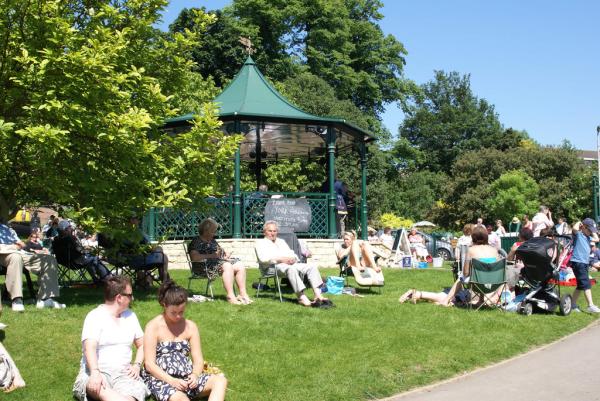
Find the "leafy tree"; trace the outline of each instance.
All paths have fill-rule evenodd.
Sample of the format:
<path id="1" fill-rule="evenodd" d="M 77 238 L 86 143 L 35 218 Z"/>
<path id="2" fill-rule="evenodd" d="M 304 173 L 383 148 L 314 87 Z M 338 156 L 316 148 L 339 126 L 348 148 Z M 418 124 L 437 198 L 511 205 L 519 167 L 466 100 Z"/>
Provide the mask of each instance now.
<path id="1" fill-rule="evenodd" d="M 393 213 L 384 213 L 378 218 L 377 222 L 378 226 L 383 228 L 387 227 L 394 228 L 405 228 L 410 227 L 414 224 L 413 220 L 397 216 Z"/>
<path id="2" fill-rule="evenodd" d="M 229 167 L 229 159 L 235 150 L 237 138 L 225 137 L 218 129 L 220 123 L 211 104 L 204 105 L 192 131 L 178 135 L 165 135 L 159 130 L 164 118 L 178 113 L 174 104 L 189 102 L 199 103 L 211 94 L 191 96 L 188 78 L 191 71 L 188 50 L 198 36 L 197 31 L 165 36 L 152 27 L 167 2 L 163 0 L 105 0 L 87 1 L 43 0 L 23 2 L 0 0 L 0 47 L 0 82 L 3 92 L 0 103 L 0 216 L 7 218 L 20 204 L 51 203 L 69 205 L 85 224 L 96 226 L 120 220 L 132 210 L 144 210 L 149 207 L 181 205 L 203 197 L 216 190 L 218 173 Z M 212 20 L 198 13 L 196 27 L 200 29 Z"/>
<path id="3" fill-rule="evenodd" d="M 487 208 L 489 214 L 506 222 L 511 220 L 513 216 L 521 216 L 524 214 L 531 214 L 539 205 L 537 200 L 539 195 L 539 187 L 535 180 L 525 173 L 521 171 L 510 171 L 501 175 L 498 179 L 491 183 L 490 188 L 491 197 L 487 200 Z"/>
<path id="4" fill-rule="evenodd" d="M 213 77 L 216 86 L 222 88 L 231 80 L 241 67 L 246 57 L 245 49 L 239 43 L 239 37 L 247 37 L 252 38 L 253 46 L 259 49 L 261 45 L 257 30 L 243 24 L 236 18 L 232 17 L 230 13 L 222 10 L 210 10 L 208 14 L 212 14 L 216 17 L 206 28 L 200 41 L 192 48 L 191 56 L 195 63 L 194 70 L 204 77 Z M 170 32 L 177 33 L 183 33 L 189 29 L 197 29 L 197 20 L 196 15 L 198 9 L 188 9 L 184 8 L 176 19 L 169 27 Z M 259 54 L 253 56 L 256 60 L 260 60 L 262 65 L 262 58 Z M 268 64 L 266 59 L 264 64 Z M 202 12 L 206 10 L 201 8 Z"/>
<path id="5" fill-rule="evenodd" d="M 404 159 L 411 157 L 416 159 L 416 168 L 449 173 L 455 160 L 463 152 L 487 147 L 503 150 L 519 147 L 521 141 L 526 138 L 523 132 L 503 129 L 493 106 L 484 99 L 479 99 L 472 93 L 469 75 L 460 76 L 457 72 L 446 73 L 442 71 L 436 71 L 434 80 L 422 85 L 419 92 L 403 108 L 406 117 L 399 129 L 400 137 L 405 139 L 396 146 L 397 157 Z M 409 145 L 415 148 L 410 149 Z"/>
<path id="6" fill-rule="evenodd" d="M 487 202 L 493 195 L 490 188 L 491 183 L 508 171 L 517 170 L 530 176 L 539 186 L 539 195 L 535 202 L 549 206 L 556 217 L 562 216 L 572 221 L 586 215 L 591 215 L 592 207 L 591 168 L 584 165 L 572 148 L 566 147 L 535 146 L 502 151 L 495 149 L 484 149 L 466 152 L 459 156 L 452 168 L 453 173 L 443 190 L 443 200 L 433 212 L 438 222 L 449 227 L 457 227 L 467 222 L 473 222 L 479 216 L 492 220 L 496 217 L 488 211 Z"/>
<path id="7" fill-rule="evenodd" d="M 379 10 L 382 6 L 382 1 L 364 0 L 234 0 L 233 4 L 217 12 L 218 20 L 209 27 L 203 41 L 194 53 L 194 58 L 203 74 L 213 75 L 218 85 L 232 77 L 243 61 L 238 40 L 239 35 L 251 37 L 257 51 L 253 57 L 264 74 L 276 81 L 282 81 L 306 70 L 322 78 L 333 87 L 338 98 L 350 100 L 361 110 L 373 116 L 380 116 L 385 104 L 403 99 L 409 85 L 402 77 L 406 51 L 401 43 L 391 35 L 385 36 L 377 23 L 384 17 Z M 171 27 L 173 31 L 179 32 L 186 28 L 193 28 L 194 24 L 188 17 L 189 10 L 185 10 Z"/>

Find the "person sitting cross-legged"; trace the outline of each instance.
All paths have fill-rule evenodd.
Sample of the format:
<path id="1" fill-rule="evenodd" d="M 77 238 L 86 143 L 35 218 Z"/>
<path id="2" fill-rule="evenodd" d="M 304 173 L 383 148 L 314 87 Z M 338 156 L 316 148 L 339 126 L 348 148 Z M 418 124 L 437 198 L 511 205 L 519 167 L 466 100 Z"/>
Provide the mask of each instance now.
<path id="1" fill-rule="evenodd" d="M 224 401 L 227 385 L 227 379 L 221 374 L 210 374 L 203 372 L 204 366 L 204 360 L 201 348 L 201 341 L 198 328 L 194 321 L 185 318 L 185 312 L 188 299 L 187 290 L 169 280 L 162 283 L 159 289 L 158 300 L 163 309 L 162 313 L 149 321 L 145 328 L 144 337 L 144 369 L 141 376 L 155 399 L 159 401 L 187 401 L 201 397 L 208 397 L 208 401 Z"/>
<path id="2" fill-rule="evenodd" d="M 58 267 L 57 262 L 54 256 L 44 253 L 31 253 L 22 251 L 26 245 L 19 238 L 14 230 L 6 225 L 0 223 L 0 264 L 6 267 L 6 288 L 12 299 L 12 310 L 16 312 L 24 312 L 22 285 L 23 287 L 22 276 L 24 268 L 38 275 L 38 290 L 36 308 L 65 308 L 65 305 L 52 299 L 61 295 L 58 282 Z"/>
<path id="3" fill-rule="evenodd" d="M 323 283 L 318 268 L 312 264 L 302 263 L 298 263 L 298 258 L 283 239 L 277 238 L 278 230 L 278 224 L 274 221 L 268 221 L 263 225 L 263 230 L 265 237 L 256 241 L 255 247 L 259 262 L 261 266 L 268 265 L 274 265 L 278 273 L 287 277 L 292 287 L 298 298 L 298 302 L 303 306 L 317 306 L 323 304 L 332 304 L 329 300 L 322 295 L 320 288 Z M 306 287 L 303 280 L 306 276 L 314 292 L 314 301 L 311 303 L 305 292 Z"/>
<path id="4" fill-rule="evenodd" d="M 73 396 L 80 401 L 86 401 L 90 399 L 105 401 L 144 401 L 149 394 L 148 390 L 140 377 L 141 366 L 143 361 L 143 332 L 136 314 L 128 308 L 133 300 L 132 286 L 128 277 L 122 276 L 112 276 L 106 280 L 104 288 L 104 303 L 100 305 L 88 313 L 84 322 L 81 336 L 82 348 L 82 356 L 79 373 L 73 386 Z M 137 351 L 132 363 L 132 345 L 136 345 Z"/>

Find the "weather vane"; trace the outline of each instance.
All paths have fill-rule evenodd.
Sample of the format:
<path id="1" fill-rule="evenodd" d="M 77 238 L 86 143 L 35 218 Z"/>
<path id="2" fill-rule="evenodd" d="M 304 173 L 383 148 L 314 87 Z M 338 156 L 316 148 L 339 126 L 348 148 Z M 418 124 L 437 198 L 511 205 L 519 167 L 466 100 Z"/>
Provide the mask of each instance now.
<path id="1" fill-rule="evenodd" d="M 256 50 L 252 47 L 252 43 L 250 39 L 245 37 L 241 37 L 240 36 L 239 41 L 245 48 L 245 52 L 246 51 L 248 55 L 254 54 Z"/>

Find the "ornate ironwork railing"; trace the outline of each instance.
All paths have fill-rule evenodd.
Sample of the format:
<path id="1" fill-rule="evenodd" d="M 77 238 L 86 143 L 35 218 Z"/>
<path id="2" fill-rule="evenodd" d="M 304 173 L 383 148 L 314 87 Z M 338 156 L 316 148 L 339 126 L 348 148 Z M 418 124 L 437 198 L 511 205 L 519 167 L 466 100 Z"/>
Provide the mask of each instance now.
<path id="1" fill-rule="evenodd" d="M 220 198 L 207 198 L 205 207 L 195 210 L 179 210 L 167 208 L 153 208 L 146 213 L 143 220 L 143 229 L 153 241 L 160 238 L 169 239 L 183 239 L 192 238 L 198 235 L 197 226 L 205 218 L 211 217 L 221 225 L 217 235 L 221 237 L 233 237 L 233 200 L 231 195 Z M 263 235 L 264 213 L 265 208 L 272 195 L 282 196 L 286 198 L 306 198 L 311 210 L 311 223 L 308 232 L 298 232 L 297 234 L 303 237 L 326 238 L 328 234 L 328 205 L 326 193 L 268 192 L 241 192 L 241 233 L 243 237 L 259 237 Z"/>

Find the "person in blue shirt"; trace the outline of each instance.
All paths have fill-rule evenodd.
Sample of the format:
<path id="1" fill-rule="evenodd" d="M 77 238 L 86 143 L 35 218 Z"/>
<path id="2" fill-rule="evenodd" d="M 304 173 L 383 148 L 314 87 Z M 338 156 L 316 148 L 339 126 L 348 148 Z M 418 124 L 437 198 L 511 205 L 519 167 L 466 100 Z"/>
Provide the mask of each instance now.
<path id="1" fill-rule="evenodd" d="M 25 244 L 18 236 L 12 228 L 0 222 L 0 264 L 6 267 L 6 283 L 7 290 L 10 294 L 12 302 L 12 310 L 16 312 L 24 312 L 22 285 L 22 277 L 23 267 L 38 276 L 38 290 L 36 308 L 51 308 L 62 309 L 66 306 L 52 299 L 61 295 L 58 280 L 58 267 L 56 259 L 53 255 L 42 253 L 32 253 L 23 251 Z"/>
<path id="2" fill-rule="evenodd" d="M 583 292 L 588 304 L 587 312 L 594 313 L 600 313 L 600 308 L 593 303 L 588 267 L 589 266 L 591 249 L 590 242 L 598 240 L 596 223 L 590 218 L 585 218 L 582 222 L 578 222 L 573 225 L 574 247 L 570 261 L 571 267 L 576 278 L 577 286 L 572 295 L 573 311 L 580 311 L 577 302 L 580 293 Z"/>

